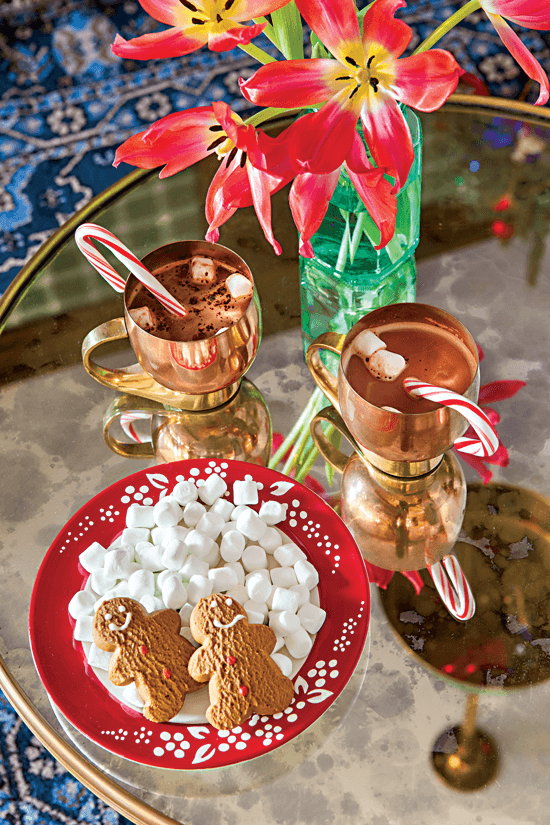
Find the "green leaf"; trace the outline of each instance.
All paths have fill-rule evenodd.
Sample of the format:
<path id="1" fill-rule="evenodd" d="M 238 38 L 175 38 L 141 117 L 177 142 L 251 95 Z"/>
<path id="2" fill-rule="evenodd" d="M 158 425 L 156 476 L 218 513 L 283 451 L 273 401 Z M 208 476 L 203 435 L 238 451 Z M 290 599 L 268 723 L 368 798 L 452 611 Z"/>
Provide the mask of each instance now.
<path id="1" fill-rule="evenodd" d="M 286 59 L 301 59 L 304 57 L 303 46 L 303 36 L 302 19 L 294 1 L 290 0 L 285 6 L 271 13 L 271 17 L 275 36 L 278 42 L 276 44 Z"/>

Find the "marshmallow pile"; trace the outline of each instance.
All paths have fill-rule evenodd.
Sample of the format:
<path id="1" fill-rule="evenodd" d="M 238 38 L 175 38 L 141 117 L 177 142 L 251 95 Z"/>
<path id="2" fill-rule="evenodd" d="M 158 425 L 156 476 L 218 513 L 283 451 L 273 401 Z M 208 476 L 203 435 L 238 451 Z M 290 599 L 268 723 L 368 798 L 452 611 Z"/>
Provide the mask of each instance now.
<path id="1" fill-rule="evenodd" d="M 226 496 L 227 484 L 221 476 L 212 473 L 200 488 L 191 480 L 178 482 L 171 492 L 154 505 L 130 504 L 126 514 L 126 526 L 121 535 L 106 549 L 96 541 L 79 555 L 80 564 L 90 574 L 84 589 L 74 595 L 69 604 L 69 613 L 75 620 L 74 639 L 85 643 L 89 665 L 100 670 L 108 670 L 110 653 L 99 649 L 93 642 L 93 616 L 102 601 L 115 597 L 130 597 L 140 602 L 149 613 L 166 607 L 178 610 L 182 621 L 181 634 L 196 646 L 189 627 L 191 612 L 201 598 L 223 592 L 243 605 L 250 623 L 266 623 L 275 631 L 276 643 L 272 657 L 285 675 L 291 676 L 311 650 L 314 636 L 323 625 L 326 614 L 317 604 L 318 572 L 302 550 L 277 526 L 286 519 L 287 505 L 274 500 L 263 501 L 258 512 L 249 505 L 258 504 L 258 485 L 249 477 L 233 484 L 233 502 Z"/>
<path id="2" fill-rule="evenodd" d="M 373 376 L 379 380 L 386 381 L 394 381 L 406 368 L 407 363 L 402 355 L 388 351 L 385 343 L 371 330 L 365 330 L 356 336 L 351 345 L 350 352 L 366 360 L 366 366 Z"/>

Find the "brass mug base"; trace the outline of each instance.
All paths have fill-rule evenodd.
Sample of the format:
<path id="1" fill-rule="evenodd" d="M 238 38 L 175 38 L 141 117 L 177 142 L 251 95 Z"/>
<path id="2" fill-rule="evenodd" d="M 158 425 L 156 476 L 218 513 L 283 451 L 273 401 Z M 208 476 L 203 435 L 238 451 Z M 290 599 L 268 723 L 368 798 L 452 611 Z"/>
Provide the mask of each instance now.
<path id="1" fill-rule="evenodd" d="M 456 747 L 450 752 L 443 752 L 437 748 L 443 737 L 439 737 L 435 744 L 431 756 L 432 765 L 437 775 L 448 787 L 457 791 L 470 792 L 480 790 L 492 782 L 498 774 L 500 764 L 500 760 L 497 746 L 494 740 L 483 730 L 476 728 L 470 735 L 466 735 L 462 726 L 458 725 L 446 731 L 443 735 L 447 741 L 455 739 Z"/>
<path id="2" fill-rule="evenodd" d="M 173 409 L 166 405 L 128 395 L 122 395 L 109 405 L 104 416 L 104 438 L 111 451 L 126 458 L 153 459 L 164 463 L 178 460 L 200 458 L 234 459 L 266 466 L 270 456 L 272 437 L 271 420 L 265 400 L 257 388 L 248 379 L 243 379 L 238 390 L 228 402 L 215 408 L 194 411 Z M 115 425 L 121 422 L 126 414 L 130 420 L 134 415 L 149 421 L 149 434 L 142 443 L 122 441 L 116 436 Z"/>

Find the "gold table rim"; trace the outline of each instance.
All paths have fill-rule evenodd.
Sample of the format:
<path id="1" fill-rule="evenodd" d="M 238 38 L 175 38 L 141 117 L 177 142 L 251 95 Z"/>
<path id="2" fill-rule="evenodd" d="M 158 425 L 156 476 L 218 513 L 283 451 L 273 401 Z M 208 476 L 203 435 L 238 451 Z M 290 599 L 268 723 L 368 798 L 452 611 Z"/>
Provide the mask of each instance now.
<path id="1" fill-rule="evenodd" d="M 116 811 L 138 825 L 182 825 L 173 819 L 158 811 L 118 785 L 58 734 L 34 706 L 0 656 L 0 688 L 23 721 L 55 759 L 89 790 Z M 138 169 L 131 172 L 94 197 L 52 234 L 22 268 L 0 299 L 0 331 L 11 313 L 32 285 L 40 269 L 51 261 L 74 232 L 80 223 L 92 220 L 95 215 L 132 187 L 159 173 L 157 169 L 147 170 Z M 442 109 L 481 114 L 490 114 L 511 117 L 537 124 L 550 126 L 550 109 L 523 102 L 488 96 L 453 94 Z"/>

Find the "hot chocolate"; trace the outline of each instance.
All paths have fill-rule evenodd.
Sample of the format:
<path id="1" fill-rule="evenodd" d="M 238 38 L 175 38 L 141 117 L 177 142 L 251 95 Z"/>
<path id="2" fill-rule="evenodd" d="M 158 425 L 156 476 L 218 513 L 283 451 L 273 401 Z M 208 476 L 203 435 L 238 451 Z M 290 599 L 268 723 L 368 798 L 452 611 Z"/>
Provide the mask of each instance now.
<path id="1" fill-rule="evenodd" d="M 242 317 L 250 302 L 253 292 L 252 280 L 246 274 L 207 257 L 194 256 L 185 260 L 169 263 L 153 270 L 153 274 L 175 299 L 185 307 L 187 314 L 184 318 L 177 317 L 164 308 L 153 295 L 140 284 L 135 286 L 128 298 L 128 310 L 133 319 L 141 328 L 157 337 L 174 341 L 197 341 L 213 337 L 223 329 L 230 327 Z"/>

